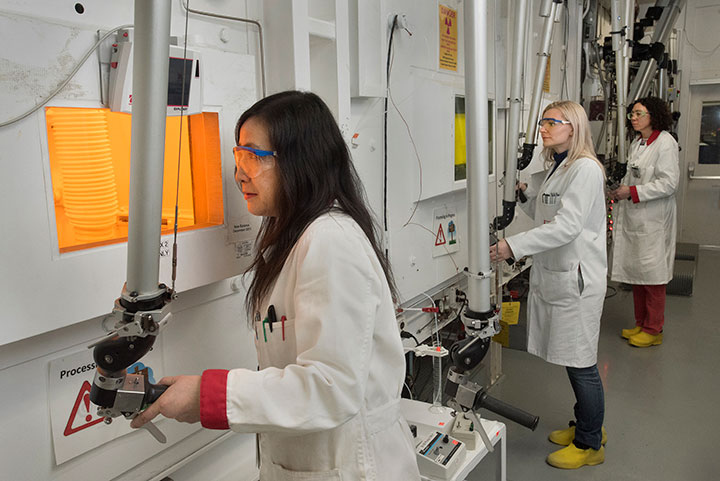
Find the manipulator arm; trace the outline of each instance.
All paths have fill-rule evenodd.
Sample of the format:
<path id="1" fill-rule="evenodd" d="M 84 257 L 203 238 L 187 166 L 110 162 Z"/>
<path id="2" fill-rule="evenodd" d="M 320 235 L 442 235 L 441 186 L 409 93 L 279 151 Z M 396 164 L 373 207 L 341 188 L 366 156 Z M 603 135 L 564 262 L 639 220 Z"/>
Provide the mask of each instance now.
<path id="1" fill-rule="evenodd" d="M 165 390 L 167 386 L 150 384 L 146 374 L 128 374 L 126 370 L 150 351 L 161 329 L 170 319 L 169 305 L 171 298 L 171 291 L 161 284 L 161 293 L 152 298 L 141 299 L 123 291 L 122 297 L 116 300 L 111 318 L 115 320 L 114 330 L 105 337 L 93 345 L 93 355 L 97 368 L 90 394 L 90 400 L 98 407 L 98 414 L 105 417 L 107 423 L 111 422 L 112 418 L 120 416 L 131 417 L 156 400 Z"/>

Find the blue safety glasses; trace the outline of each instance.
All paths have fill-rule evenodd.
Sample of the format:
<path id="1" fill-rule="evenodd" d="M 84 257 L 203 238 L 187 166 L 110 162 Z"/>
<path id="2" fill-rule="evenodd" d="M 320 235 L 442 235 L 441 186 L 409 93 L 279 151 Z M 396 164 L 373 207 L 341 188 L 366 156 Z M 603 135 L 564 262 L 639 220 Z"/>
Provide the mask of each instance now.
<path id="1" fill-rule="evenodd" d="M 539 120 L 538 125 L 541 127 L 547 128 L 549 129 L 555 127 L 556 125 L 567 124 L 571 124 L 571 122 L 566 120 L 562 120 L 553 118 L 543 118 Z"/>
<path id="2" fill-rule="evenodd" d="M 275 166 L 275 161 L 276 151 L 268 151 L 245 146 L 235 146 L 233 150 L 236 166 L 236 171 L 252 179 Z"/>

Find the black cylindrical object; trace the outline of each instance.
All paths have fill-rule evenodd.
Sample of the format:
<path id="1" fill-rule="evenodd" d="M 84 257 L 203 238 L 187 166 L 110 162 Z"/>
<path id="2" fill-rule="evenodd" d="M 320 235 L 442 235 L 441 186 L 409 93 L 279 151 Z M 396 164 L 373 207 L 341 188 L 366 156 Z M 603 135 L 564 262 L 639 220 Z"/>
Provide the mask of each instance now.
<path id="1" fill-rule="evenodd" d="M 503 208 L 503 212 L 502 216 L 498 216 L 494 219 L 493 224 L 493 228 L 497 231 L 505 229 L 512 221 L 514 217 L 515 208 L 516 202 L 512 201 L 502 200 Z"/>
<path id="2" fill-rule="evenodd" d="M 148 405 L 153 403 L 166 391 L 169 386 L 160 384 L 151 384 L 146 375 L 145 380 L 145 394 L 143 400 L 143 405 Z"/>
<path id="3" fill-rule="evenodd" d="M 531 162 L 536 144 L 524 143 L 523 146 L 523 151 L 521 156 L 518 160 L 517 169 L 520 170 L 524 170 Z"/>
<path id="4" fill-rule="evenodd" d="M 475 403 L 474 410 L 481 408 L 487 409 L 534 431 L 539 421 L 539 417 L 528 413 L 523 410 L 510 405 L 491 396 L 483 391 L 477 398 Z"/>

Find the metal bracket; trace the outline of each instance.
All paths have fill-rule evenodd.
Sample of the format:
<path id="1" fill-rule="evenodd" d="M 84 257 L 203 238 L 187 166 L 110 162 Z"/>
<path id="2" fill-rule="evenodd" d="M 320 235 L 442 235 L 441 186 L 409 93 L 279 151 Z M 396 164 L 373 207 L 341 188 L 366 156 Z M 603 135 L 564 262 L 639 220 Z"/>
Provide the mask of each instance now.
<path id="1" fill-rule="evenodd" d="M 461 315 L 461 319 L 464 325 L 468 328 L 467 333 L 471 336 L 483 339 L 492 337 L 500 332 L 499 319 L 499 315 L 496 311 L 490 318 L 481 320 L 467 317 L 464 312 Z"/>
<path id="2" fill-rule="evenodd" d="M 476 280 L 487 279 L 491 278 L 492 276 L 493 269 L 491 267 L 489 272 L 485 273 L 481 272 L 479 272 L 476 274 L 471 273 L 467 267 L 463 269 L 463 274 L 468 277 Z"/>

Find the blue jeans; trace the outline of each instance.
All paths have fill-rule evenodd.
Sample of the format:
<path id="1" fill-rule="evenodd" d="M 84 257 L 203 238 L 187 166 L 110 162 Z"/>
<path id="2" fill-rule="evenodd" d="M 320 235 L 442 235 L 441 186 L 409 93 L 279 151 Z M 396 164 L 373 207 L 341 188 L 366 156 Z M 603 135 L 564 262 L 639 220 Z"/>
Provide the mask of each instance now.
<path id="1" fill-rule="evenodd" d="M 601 430 L 604 419 L 604 392 L 602 382 L 596 365 L 585 368 L 565 367 L 576 398 L 576 403 L 574 407 L 574 412 L 576 421 L 575 440 L 576 447 L 584 448 L 589 447 L 596 450 L 600 450 L 602 434 Z"/>

